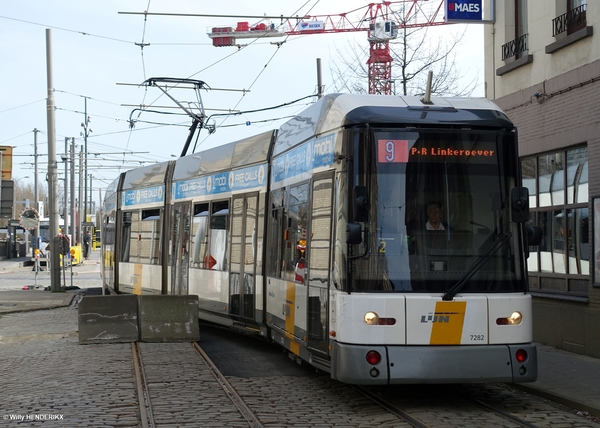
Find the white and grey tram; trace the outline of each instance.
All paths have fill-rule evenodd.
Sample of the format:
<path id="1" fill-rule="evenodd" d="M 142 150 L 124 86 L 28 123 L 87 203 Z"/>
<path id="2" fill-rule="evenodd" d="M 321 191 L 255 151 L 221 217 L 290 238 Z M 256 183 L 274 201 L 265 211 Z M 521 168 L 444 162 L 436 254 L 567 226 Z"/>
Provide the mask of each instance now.
<path id="1" fill-rule="evenodd" d="M 433 98 L 428 105 L 416 97 L 334 94 L 322 98 L 276 130 L 170 161 L 122 173 L 107 190 L 102 229 L 103 286 L 119 293 L 198 295 L 200 319 L 260 334 L 288 349 L 290 353 L 346 383 L 361 384 L 505 382 L 531 382 L 537 379 L 537 353 L 532 338 L 532 304 L 528 289 L 526 255 L 536 236 L 530 233 L 527 189 L 521 186 L 516 129 L 501 110 L 487 99 Z M 436 231 L 427 226 L 427 206 L 438 204 L 443 227 Z"/>

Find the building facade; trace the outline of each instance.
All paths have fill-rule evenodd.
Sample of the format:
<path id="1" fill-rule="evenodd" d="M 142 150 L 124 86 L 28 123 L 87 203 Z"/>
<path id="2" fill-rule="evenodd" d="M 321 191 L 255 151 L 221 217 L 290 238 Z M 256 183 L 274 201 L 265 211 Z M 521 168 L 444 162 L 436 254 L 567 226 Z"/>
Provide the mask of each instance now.
<path id="1" fill-rule="evenodd" d="M 534 298 L 534 341 L 600 358 L 600 34 L 593 34 L 600 27 L 600 1 L 572 0 L 495 0 L 495 23 L 485 25 L 485 67 L 486 97 L 494 100 L 518 127 L 522 171 L 525 185 L 529 188 L 532 222 L 542 227 L 543 237 L 540 247 L 530 247 L 529 259 L 530 290 Z"/>

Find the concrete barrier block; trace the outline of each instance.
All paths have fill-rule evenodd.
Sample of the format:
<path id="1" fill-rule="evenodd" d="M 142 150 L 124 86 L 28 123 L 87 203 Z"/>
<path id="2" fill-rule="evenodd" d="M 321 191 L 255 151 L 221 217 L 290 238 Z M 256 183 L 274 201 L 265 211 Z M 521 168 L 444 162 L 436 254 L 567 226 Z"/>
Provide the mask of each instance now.
<path id="1" fill-rule="evenodd" d="M 139 298 L 139 310 L 140 340 L 146 342 L 189 341 L 199 341 L 198 307 L 198 296 L 186 295 L 181 296 L 169 295 L 141 295 Z"/>
<path id="2" fill-rule="evenodd" d="M 134 342 L 139 340 L 138 314 L 138 296 L 132 295 L 110 295 L 106 296 L 84 296 L 78 306 L 78 320 L 79 344 L 106 343 Z"/>

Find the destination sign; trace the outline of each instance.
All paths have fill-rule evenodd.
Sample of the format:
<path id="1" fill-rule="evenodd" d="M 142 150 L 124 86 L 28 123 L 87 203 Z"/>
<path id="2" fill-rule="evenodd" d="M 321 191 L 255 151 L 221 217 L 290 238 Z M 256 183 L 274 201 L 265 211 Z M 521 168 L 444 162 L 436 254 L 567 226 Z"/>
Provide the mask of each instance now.
<path id="1" fill-rule="evenodd" d="M 379 163 L 404 163 L 417 160 L 423 162 L 447 161 L 456 162 L 464 161 L 469 162 L 484 163 L 493 162 L 497 156 L 494 143 L 484 142 L 477 143 L 477 147 L 465 148 L 456 148 L 445 145 L 415 145 L 409 147 L 409 140 L 393 140 L 379 139 L 377 145 L 378 150 L 377 157 Z"/>
<path id="2" fill-rule="evenodd" d="M 431 156 L 462 157 L 491 157 L 495 155 L 495 150 L 484 150 L 474 149 L 470 150 L 460 149 L 445 148 L 439 147 L 429 147 L 417 148 L 413 147 L 410 151 L 410 155 Z"/>

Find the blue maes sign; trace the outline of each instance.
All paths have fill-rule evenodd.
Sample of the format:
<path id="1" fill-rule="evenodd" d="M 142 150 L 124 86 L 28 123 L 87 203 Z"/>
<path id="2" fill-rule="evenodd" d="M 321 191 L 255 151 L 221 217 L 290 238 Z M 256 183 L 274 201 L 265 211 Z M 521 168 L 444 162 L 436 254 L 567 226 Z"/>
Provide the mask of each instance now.
<path id="1" fill-rule="evenodd" d="M 446 21 L 482 21 L 483 13 L 482 0 L 446 0 Z"/>

